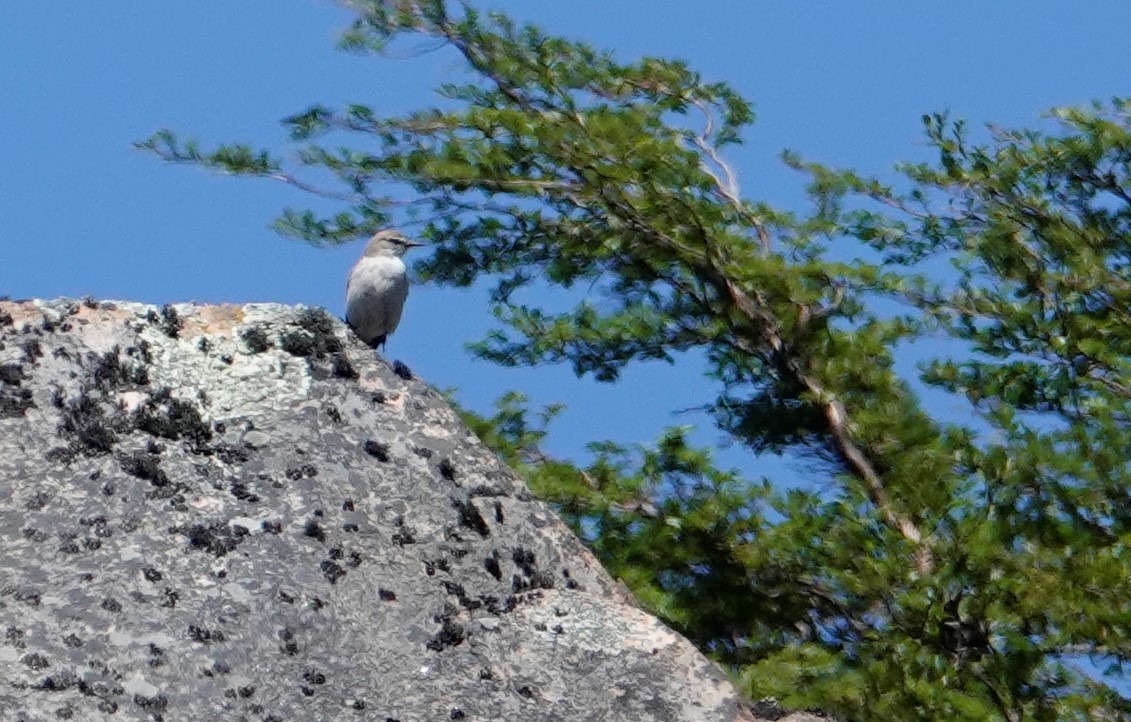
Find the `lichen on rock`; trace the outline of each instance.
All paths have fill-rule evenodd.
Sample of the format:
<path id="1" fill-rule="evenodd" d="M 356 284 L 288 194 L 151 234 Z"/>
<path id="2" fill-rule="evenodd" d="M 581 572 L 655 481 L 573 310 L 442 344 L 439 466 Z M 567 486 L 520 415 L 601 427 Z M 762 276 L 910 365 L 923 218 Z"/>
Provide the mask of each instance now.
<path id="1" fill-rule="evenodd" d="M 620 598 L 617 586 L 546 506 L 532 499 L 519 480 L 470 434 L 438 393 L 380 359 L 324 311 L 271 304 L 162 307 L 90 300 L 0 302 L 0 631 L 0 706 L 4 719 L 159 720 L 584 720 L 752 720 L 722 674 L 678 635 Z"/>

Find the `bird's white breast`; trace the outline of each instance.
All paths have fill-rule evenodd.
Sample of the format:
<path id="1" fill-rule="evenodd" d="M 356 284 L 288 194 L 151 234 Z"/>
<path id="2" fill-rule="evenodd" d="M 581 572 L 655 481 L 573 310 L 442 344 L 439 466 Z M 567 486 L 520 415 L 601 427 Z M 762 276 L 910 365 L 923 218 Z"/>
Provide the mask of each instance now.
<path id="1" fill-rule="evenodd" d="M 399 322 L 404 303 L 408 293 L 408 283 L 406 267 L 402 260 L 393 255 L 366 256 L 359 260 L 350 273 L 347 286 L 346 301 L 346 319 L 355 328 L 362 339 L 371 343 L 373 339 L 391 333 Z"/>

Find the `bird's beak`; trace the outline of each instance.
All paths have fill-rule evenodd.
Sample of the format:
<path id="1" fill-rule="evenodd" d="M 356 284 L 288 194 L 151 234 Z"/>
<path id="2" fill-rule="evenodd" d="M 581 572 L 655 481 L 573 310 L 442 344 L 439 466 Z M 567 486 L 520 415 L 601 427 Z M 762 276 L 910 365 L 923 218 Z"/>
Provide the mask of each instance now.
<path id="1" fill-rule="evenodd" d="M 410 241 L 403 244 L 407 248 L 424 247 L 426 244 L 415 242 Z"/>

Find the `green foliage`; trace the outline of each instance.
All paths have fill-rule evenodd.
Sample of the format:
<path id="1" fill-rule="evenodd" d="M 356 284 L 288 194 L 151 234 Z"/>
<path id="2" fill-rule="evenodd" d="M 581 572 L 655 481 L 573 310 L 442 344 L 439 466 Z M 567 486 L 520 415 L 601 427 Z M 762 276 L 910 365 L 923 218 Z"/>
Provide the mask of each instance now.
<path id="1" fill-rule="evenodd" d="M 943 115 L 924 118 L 936 162 L 904 167 L 897 185 L 785 157 L 811 177 L 812 213 L 800 217 L 745 199 L 721 154 L 753 120 L 752 108 L 727 85 L 705 81 L 683 63 L 650 57 L 626 64 L 599 50 L 442 0 L 354 0 L 356 20 L 341 41 L 348 51 L 380 54 L 403 37 L 428 38 L 466 62 L 474 80 L 441 87 L 444 106 L 389 118 L 362 104 L 339 110 L 316 106 L 285 120 L 298 150 L 295 162 L 239 144 L 206 152 L 163 131 L 141 145 L 169 160 L 281 181 L 343 200 L 343 210 L 330 217 L 288 210 L 279 224 L 284 232 L 321 244 L 351 239 L 394 221 L 419 225 L 435 250 L 417 269 L 429 281 L 460 286 L 489 279 L 500 326 L 474 349 L 480 356 L 508 365 L 568 362 L 577 372 L 610 382 L 632 362 L 697 351 L 718 391 L 704 402 L 720 428 L 753 451 L 789 452 L 806 461 L 819 492 L 791 490 L 722 470 L 678 428 L 647 449 L 595 442 L 587 466 L 550 458 L 540 450 L 556 408 L 532 415 L 519 396 L 505 397 L 493 417 L 466 416 L 471 427 L 556 507 L 606 564 L 653 610 L 727 667 L 747 692 L 858 719 L 1080 719 L 1128 714 L 1131 703 L 1078 667 L 1084 657 L 1117 671 L 1131 656 L 1131 600 L 1128 355 L 1131 350 L 1131 106 L 1121 101 L 1057 113 L 1050 131 L 992 131 L 983 141 Z M 524 291 L 534 281 L 588 290 L 565 311 L 530 304 Z M 923 384 L 973 409 L 968 423 L 947 421 L 919 403 L 913 384 Z M 917 380 L 900 377 L 897 356 L 942 339 Z M 340 186 L 318 190 L 301 178 L 306 168 L 332 174 Z M 850 262 L 826 249 L 855 246 L 872 251 Z M 408 186 L 414 200 L 393 205 L 388 193 Z"/>

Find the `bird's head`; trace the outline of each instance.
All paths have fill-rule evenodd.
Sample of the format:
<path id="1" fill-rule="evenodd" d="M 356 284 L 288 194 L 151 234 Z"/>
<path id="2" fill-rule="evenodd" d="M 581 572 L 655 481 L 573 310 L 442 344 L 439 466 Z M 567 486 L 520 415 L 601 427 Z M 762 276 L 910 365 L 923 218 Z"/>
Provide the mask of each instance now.
<path id="1" fill-rule="evenodd" d="M 392 255 L 398 257 L 402 256 L 411 248 L 424 245 L 413 241 L 397 230 L 389 229 L 377 232 L 370 240 L 364 253 L 365 256 L 373 256 Z"/>

